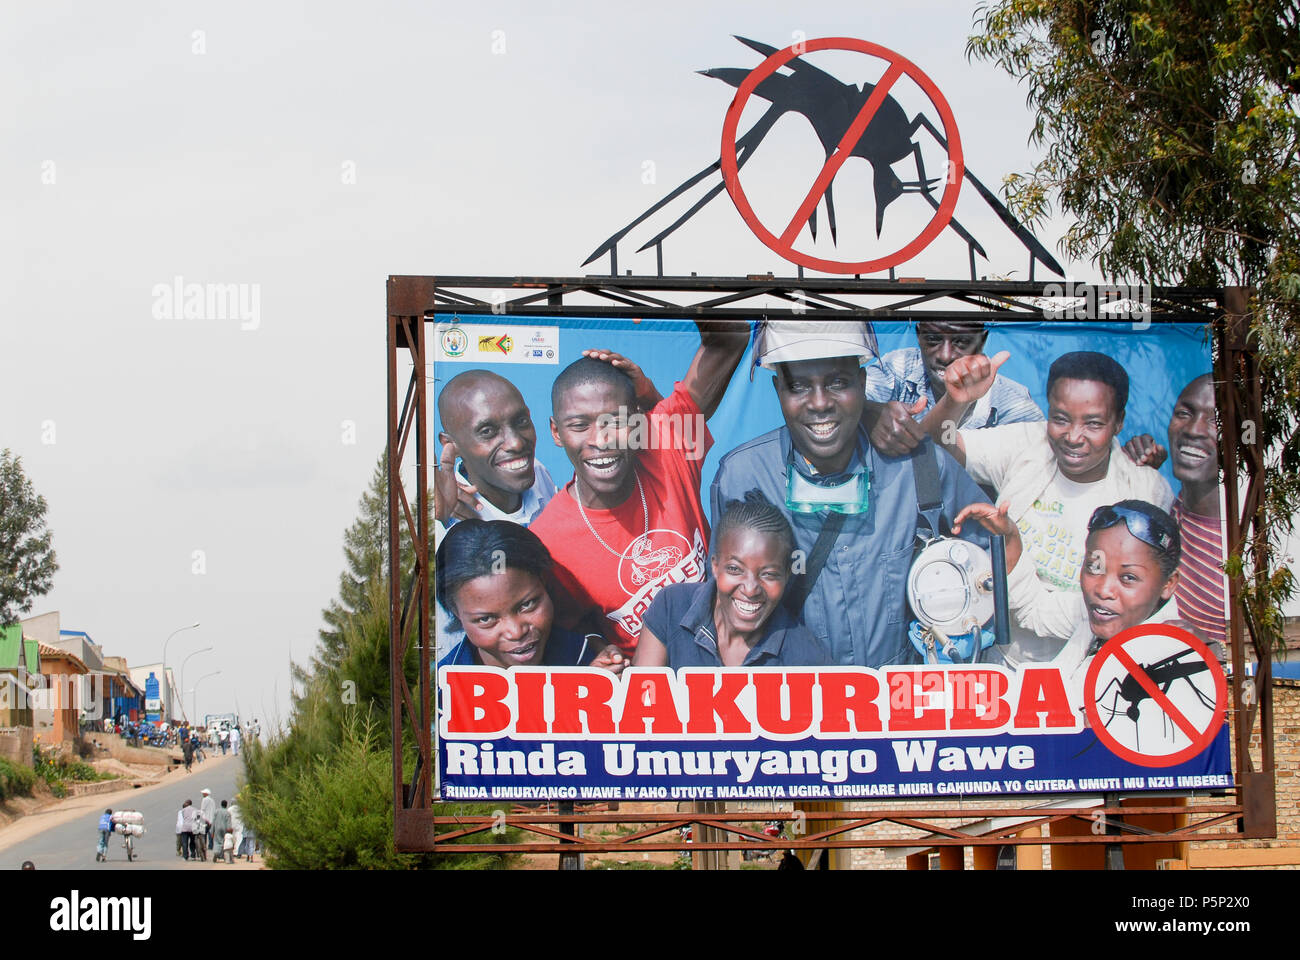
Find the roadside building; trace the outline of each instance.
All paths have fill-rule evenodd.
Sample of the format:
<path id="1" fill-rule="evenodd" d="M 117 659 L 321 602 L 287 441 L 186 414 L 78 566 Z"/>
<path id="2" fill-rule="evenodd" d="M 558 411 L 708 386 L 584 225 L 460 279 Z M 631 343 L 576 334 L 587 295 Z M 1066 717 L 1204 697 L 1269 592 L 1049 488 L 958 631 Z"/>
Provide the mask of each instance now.
<path id="1" fill-rule="evenodd" d="M 114 719 L 125 717 L 130 721 L 137 721 L 142 718 L 144 706 L 144 689 L 132 679 L 125 657 L 105 656 L 104 661 L 104 670 L 108 682 L 105 694 L 105 704 L 108 717 Z"/>
<path id="2" fill-rule="evenodd" d="M 0 628 L 0 757 L 14 764 L 28 767 L 32 766 L 33 725 L 34 717 L 28 691 L 40 675 L 39 646 L 36 639 L 24 636 L 20 624 Z"/>
<path id="3" fill-rule="evenodd" d="M 59 743 L 65 740 L 74 740 L 80 736 L 80 713 L 85 704 L 83 694 L 84 680 L 90 672 L 85 663 L 75 654 L 45 643 L 39 643 L 39 652 L 42 689 L 32 692 L 34 711 L 34 730 L 43 743 Z"/>
<path id="4" fill-rule="evenodd" d="M 27 678 L 38 676 L 40 672 L 38 642 L 33 638 L 25 636 L 19 623 L 0 629 L 0 732 L 13 728 L 33 726 L 32 710 L 26 693 L 32 682 Z"/>
<path id="5" fill-rule="evenodd" d="M 164 671 L 161 661 L 129 668 L 129 675 L 133 683 L 142 691 L 147 691 L 151 676 L 157 681 L 159 693 L 157 709 L 142 701 L 142 711 L 139 718 L 143 720 L 150 714 L 157 713 L 160 718 L 176 724 L 183 716 L 181 691 L 176 683 L 173 669 L 169 667 Z M 167 710 L 170 703 L 171 717 L 163 716 Z"/>

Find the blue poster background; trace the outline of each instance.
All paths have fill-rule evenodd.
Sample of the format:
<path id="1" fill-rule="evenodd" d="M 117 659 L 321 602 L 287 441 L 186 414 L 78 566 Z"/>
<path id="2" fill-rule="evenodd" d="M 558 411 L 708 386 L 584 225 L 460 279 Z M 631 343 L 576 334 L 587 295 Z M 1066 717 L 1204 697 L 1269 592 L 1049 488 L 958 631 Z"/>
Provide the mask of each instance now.
<path id="1" fill-rule="evenodd" d="M 892 789 L 891 796 L 929 796 L 960 793 L 1070 793 L 1106 789 L 1179 791 L 1231 785 L 1228 729 L 1226 724 L 1206 751 L 1177 766 L 1156 769 L 1134 765 L 1110 752 L 1090 731 L 1046 736 L 936 737 L 939 748 L 1030 744 L 1036 755 L 1032 770 L 902 770 L 890 739 L 854 741 L 637 741 L 636 750 L 677 751 L 722 750 L 873 750 L 876 767 L 871 773 L 850 773 L 833 783 L 818 775 L 760 775 L 747 785 L 730 776 L 616 776 L 606 773 L 602 742 L 555 741 L 553 750 L 581 753 L 585 776 L 496 775 L 488 777 L 447 774 L 447 743 L 439 742 L 439 777 L 444 798 L 564 796 L 555 789 L 589 791 L 574 796 L 647 797 L 875 796 L 883 783 Z M 991 324 L 985 354 L 1008 350 L 1012 356 L 999 372 L 1025 386 L 1046 414 L 1046 379 L 1052 360 L 1067 352 L 1092 349 L 1117 359 L 1130 374 L 1130 395 L 1121 442 L 1146 432 L 1165 445 L 1170 415 L 1178 394 L 1189 381 L 1211 370 L 1211 351 L 1205 327 L 1199 324 L 1153 324 L 1144 328 L 1131 322 L 1043 321 Z M 684 373 L 700 341 L 692 321 L 491 316 L 461 317 L 449 314 L 436 317 L 435 327 L 453 323 L 472 335 L 475 324 L 560 327 L 557 364 L 499 364 L 494 368 L 521 389 L 537 431 L 537 454 L 560 487 L 573 477 L 571 465 L 549 436 L 550 388 L 555 375 L 588 348 L 610 349 L 636 361 L 665 396 Z M 721 457 L 736 446 L 783 423 L 769 371 L 756 368 L 750 381 L 751 355 L 748 349 L 719 409 L 708 424 L 716 442 L 702 469 L 706 492 Z M 917 345 L 915 323 L 892 321 L 874 323 L 881 353 Z M 484 363 L 434 363 L 434 395 L 451 376 Z M 491 740 L 494 751 L 536 751 L 546 738 L 516 742 L 507 739 Z M 1175 491 L 1180 487 L 1167 462 L 1160 469 Z M 1186 777 L 1208 777 L 1192 784 Z M 970 790 L 947 789 L 956 783 Z"/>
<path id="2" fill-rule="evenodd" d="M 1046 414 L 1046 378 L 1051 362 L 1062 353 L 1090 349 L 1114 357 L 1130 375 L 1130 396 L 1121 441 L 1146 432 L 1165 445 L 1170 414 L 1179 392 L 1192 379 L 1211 370 L 1211 354 L 1205 326 L 1193 323 L 1153 324 L 1142 330 L 1130 322 L 1094 323 L 1041 321 L 993 325 L 984 351 L 990 356 L 1004 349 L 1012 355 L 999 372 L 1025 386 Z M 529 406 L 538 434 L 537 454 L 560 486 L 573 476 L 564 453 L 549 437 L 550 387 L 555 375 L 587 349 L 600 348 L 616 351 L 637 362 L 665 396 L 684 373 L 699 343 L 693 321 L 638 321 L 631 319 L 554 318 L 438 315 L 434 326 L 453 323 L 466 329 L 475 324 L 540 326 L 557 324 L 561 330 L 557 365 L 502 364 L 492 367 L 517 385 Z M 751 353 L 748 349 L 722 403 L 708 424 L 717 442 L 704 463 L 703 475 L 706 492 L 721 457 L 739 444 L 783 424 L 770 372 L 758 367 L 750 382 Z M 881 353 L 917 345 L 914 323 L 893 321 L 874 323 Z M 435 394 L 445 380 L 479 364 L 434 363 Z M 1177 491 L 1168 461 L 1160 470 Z M 441 425 L 435 413 L 435 436 Z"/>

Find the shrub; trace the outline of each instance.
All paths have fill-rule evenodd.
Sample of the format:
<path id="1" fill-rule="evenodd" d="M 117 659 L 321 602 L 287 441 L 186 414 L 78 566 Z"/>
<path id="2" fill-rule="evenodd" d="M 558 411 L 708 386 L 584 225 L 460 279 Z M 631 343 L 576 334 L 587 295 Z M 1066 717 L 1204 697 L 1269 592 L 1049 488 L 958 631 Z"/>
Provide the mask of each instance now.
<path id="1" fill-rule="evenodd" d="M 98 771 L 89 764 L 62 754 L 54 750 L 42 751 L 39 746 L 33 746 L 33 764 L 35 776 L 50 783 L 67 780 L 89 782 L 116 779 L 115 775 Z"/>
<path id="2" fill-rule="evenodd" d="M 313 760 L 275 781 L 259 786 L 250 783 L 241 801 L 241 809 L 267 851 L 268 864 L 278 869 L 402 869 L 414 866 L 416 857 L 396 852 L 393 843 L 391 759 L 378 742 L 372 721 L 353 718 L 346 724 L 341 745 L 331 753 L 317 755 Z"/>
<path id="3" fill-rule="evenodd" d="M 267 759 L 267 749 L 258 747 L 244 759 L 251 776 L 240 798 L 241 815 L 250 823 L 266 850 L 268 865 L 275 869 L 493 869 L 509 864 L 509 856 L 493 854 L 438 856 L 397 852 L 393 840 L 391 753 L 377 735 L 379 724 L 368 718 L 354 713 L 344 721 L 342 743 L 335 751 L 320 754 L 306 766 L 291 765 L 276 777 L 268 777 L 263 767 Z M 439 805 L 438 812 L 445 815 L 493 814 L 497 808 L 489 804 L 472 805 Z M 518 831 L 512 828 L 502 833 L 481 833 L 463 839 L 467 843 L 517 840 Z"/>
<path id="4" fill-rule="evenodd" d="M 33 778 L 44 780 L 55 797 L 61 798 L 68 795 L 66 781 L 89 782 L 116 779 L 114 775 L 95 770 L 91 765 L 64 755 L 54 750 L 42 751 L 39 745 L 33 745 Z"/>
<path id="5" fill-rule="evenodd" d="M 62 788 L 62 779 L 56 755 L 52 750 L 48 753 L 42 750 L 39 745 L 33 745 L 33 765 L 35 777 L 45 781 L 55 795 L 60 796 L 66 795 L 65 787 L 62 793 L 55 787 Z"/>
<path id="6" fill-rule="evenodd" d="M 102 772 L 97 770 L 89 764 L 81 761 L 72 761 L 61 765 L 61 771 L 65 779 L 84 782 L 92 782 L 115 779 L 114 775 Z"/>
<path id="7" fill-rule="evenodd" d="M 30 795 L 37 777 L 33 771 L 21 766 L 16 765 L 5 759 L 0 758 L 0 800 L 20 795 Z"/>

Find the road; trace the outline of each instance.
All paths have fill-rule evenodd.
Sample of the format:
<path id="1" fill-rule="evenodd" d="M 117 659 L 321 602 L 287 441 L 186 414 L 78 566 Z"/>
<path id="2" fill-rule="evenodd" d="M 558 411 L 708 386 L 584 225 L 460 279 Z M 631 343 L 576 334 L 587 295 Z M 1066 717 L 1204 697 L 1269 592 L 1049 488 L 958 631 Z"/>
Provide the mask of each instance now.
<path id="1" fill-rule="evenodd" d="M 210 789 L 219 806 L 221 799 L 232 799 L 243 778 L 242 757 L 229 755 L 194 764 L 191 774 L 181 769 L 168 775 L 161 783 L 144 788 L 71 799 L 24 817 L 0 832 L 0 869 L 18 869 L 24 860 L 30 860 L 40 869 L 118 870 L 123 869 L 230 869 L 225 865 L 214 867 L 212 862 L 185 861 L 175 854 L 175 821 L 182 802 L 188 798 L 198 807 L 204 787 Z M 110 838 L 106 864 L 95 861 L 98 818 L 106 808 L 138 810 L 144 814 L 145 834 L 134 841 L 135 860 L 128 863 L 120 836 Z M 247 868 L 242 861 L 237 861 L 236 869 Z M 260 855 L 252 866 L 260 866 Z"/>

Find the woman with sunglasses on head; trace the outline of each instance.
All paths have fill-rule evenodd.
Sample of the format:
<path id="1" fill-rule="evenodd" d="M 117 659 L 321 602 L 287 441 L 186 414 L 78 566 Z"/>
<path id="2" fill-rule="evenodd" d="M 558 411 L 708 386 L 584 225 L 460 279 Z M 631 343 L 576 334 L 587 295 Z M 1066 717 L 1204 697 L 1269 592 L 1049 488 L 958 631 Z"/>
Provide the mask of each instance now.
<path id="1" fill-rule="evenodd" d="M 1177 523 L 1160 507 L 1141 500 L 1127 500 L 1097 508 L 1088 521 L 1084 563 L 1080 573 L 1080 594 L 1048 591 L 1039 581 L 1030 564 L 1021 562 L 1022 544 L 1016 524 L 1007 518 L 1005 505 L 1000 508 L 974 503 L 959 514 L 953 532 L 966 517 L 974 517 L 988 530 L 1006 537 L 1009 603 L 1013 619 L 1024 628 L 1061 641 L 1059 652 L 1050 662 L 1070 676 L 1106 642 L 1124 630 L 1143 623 L 1171 623 L 1199 636 L 1199 631 L 1178 617 L 1176 606 L 1169 604 L 1178 584 L 1181 540 Z"/>

